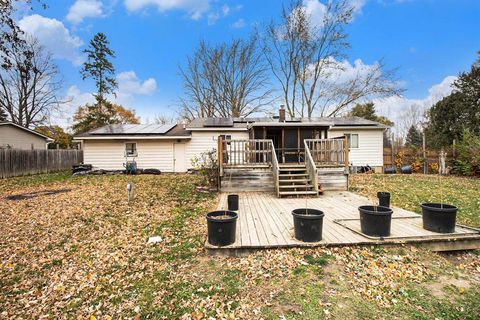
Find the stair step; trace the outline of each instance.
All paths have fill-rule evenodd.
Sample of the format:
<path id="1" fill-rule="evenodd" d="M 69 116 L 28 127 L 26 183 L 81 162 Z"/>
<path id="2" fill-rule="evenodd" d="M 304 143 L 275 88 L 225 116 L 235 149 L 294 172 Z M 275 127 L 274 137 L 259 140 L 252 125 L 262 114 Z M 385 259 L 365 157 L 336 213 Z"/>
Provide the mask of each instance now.
<path id="1" fill-rule="evenodd" d="M 296 195 L 317 195 L 317 192 L 315 191 L 283 191 L 279 192 L 280 197 L 281 196 Z"/>
<path id="2" fill-rule="evenodd" d="M 286 177 L 298 177 L 302 176 L 305 177 L 310 175 L 307 173 L 295 173 L 293 174 L 279 174 L 280 179 L 281 178 Z"/>
<path id="3" fill-rule="evenodd" d="M 313 188 L 313 185 L 309 184 L 307 185 L 303 184 L 305 185 L 280 185 L 279 188 L 282 189 L 302 189 L 307 191 L 311 191 L 309 190 L 305 190 Z"/>
<path id="4" fill-rule="evenodd" d="M 279 171 L 306 171 L 306 168 L 305 167 L 301 168 L 302 167 L 299 167 L 295 168 L 279 168 Z"/>
<path id="5" fill-rule="evenodd" d="M 310 179 L 279 179 L 279 182 L 282 183 L 282 182 L 287 183 L 285 182 L 292 183 L 305 183 L 310 182 Z"/>

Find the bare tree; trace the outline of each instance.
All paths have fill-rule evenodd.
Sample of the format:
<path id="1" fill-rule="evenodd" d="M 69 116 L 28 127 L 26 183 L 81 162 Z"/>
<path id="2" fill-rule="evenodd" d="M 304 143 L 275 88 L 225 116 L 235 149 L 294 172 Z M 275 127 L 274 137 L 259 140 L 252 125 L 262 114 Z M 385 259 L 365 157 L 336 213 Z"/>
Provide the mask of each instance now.
<path id="1" fill-rule="evenodd" d="M 156 114 L 153 120 L 155 124 L 169 124 L 178 123 L 179 121 L 179 119 L 173 116 L 169 116 L 164 114 Z"/>
<path id="2" fill-rule="evenodd" d="M 0 108 L 6 112 L 10 121 L 19 125 L 26 127 L 31 127 L 40 124 L 45 121 L 50 113 L 58 108 L 61 103 L 57 97 L 62 83 L 56 65 L 53 64 L 51 56 L 33 37 L 25 37 L 25 44 L 20 50 L 16 50 L 14 46 L 8 54 L 11 64 L 8 68 L 0 70 Z"/>
<path id="3" fill-rule="evenodd" d="M 378 62 L 371 66 L 362 65 L 358 68 L 353 69 L 346 61 L 346 50 L 350 47 L 345 28 L 352 20 L 353 8 L 348 0 L 337 0 L 327 1 L 324 5 L 324 14 L 321 22 L 316 23 L 303 5 L 302 0 L 293 0 L 288 8 L 283 7 L 280 22 L 272 22 L 267 27 L 264 38 L 264 51 L 274 77 L 279 81 L 289 116 L 305 116 L 310 117 L 316 114 L 322 116 L 334 116 L 340 114 L 354 103 L 377 97 L 383 97 L 398 94 L 393 71 L 385 71 L 383 61 Z"/>
<path id="4" fill-rule="evenodd" d="M 197 117 L 234 117 L 247 116 L 253 113 L 261 111 L 264 106 L 271 102 L 270 98 L 272 91 L 268 86 L 268 68 L 264 61 L 262 52 L 259 50 L 257 36 L 252 36 L 247 40 L 236 39 L 230 42 L 212 46 L 202 41 L 193 56 L 189 57 L 185 68 L 180 68 L 180 73 L 184 81 L 185 98 L 181 100 L 183 108 L 183 117 L 189 119 Z"/>

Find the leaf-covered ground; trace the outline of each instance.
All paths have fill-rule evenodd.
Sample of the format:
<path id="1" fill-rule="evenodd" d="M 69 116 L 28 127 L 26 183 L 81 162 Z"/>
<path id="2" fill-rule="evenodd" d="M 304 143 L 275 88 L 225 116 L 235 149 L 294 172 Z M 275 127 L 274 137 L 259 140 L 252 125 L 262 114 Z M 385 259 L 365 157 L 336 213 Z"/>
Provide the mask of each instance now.
<path id="1" fill-rule="evenodd" d="M 71 177 L 66 173 L 0 180 L 0 318 L 164 319 L 369 319 L 376 318 L 407 319 L 478 319 L 480 315 L 480 251 L 442 255 L 411 247 L 389 248 L 369 247 L 307 250 L 299 249 L 263 251 L 243 257 L 213 257 L 206 254 L 203 248 L 206 232 L 204 214 L 216 204 L 216 196 L 194 193 L 197 178 L 191 175 Z M 130 180 L 135 185 L 135 200 L 129 205 L 126 200 L 126 185 Z M 161 235 L 162 241 L 156 245 L 146 243 L 147 237 Z"/>
<path id="2" fill-rule="evenodd" d="M 368 197 L 373 201 L 376 201 L 376 195 L 378 191 L 386 191 L 391 193 L 391 203 L 396 206 L 419 213 L 421 212 L 420 204 L 424 202 L 440 202 L 456 205 L 459 209 L 457 217 L 459 223 L 475 227 L 480 227 L 480 179 L 474 178 L 451 176 L 425 175 L 421 174 L 401 175 L 365 174 L 356 174 L 350 176 L 349 184 L 351 190 Z"/>

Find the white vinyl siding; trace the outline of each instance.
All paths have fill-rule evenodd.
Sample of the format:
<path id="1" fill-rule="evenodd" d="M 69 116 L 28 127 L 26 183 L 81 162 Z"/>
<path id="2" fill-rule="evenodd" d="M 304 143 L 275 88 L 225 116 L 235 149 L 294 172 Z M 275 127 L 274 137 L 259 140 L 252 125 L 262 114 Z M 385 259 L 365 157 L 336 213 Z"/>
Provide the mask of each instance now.
<path id="1" fill-rule="evenodd" d="M 379 167 L 383 166 L 383 130 L 367 130 L 369 129 L 361 130 L 360 129 L 354 130 L 340 129 L 338 130 L 332 129 L 328 131 L 328 137 L 331 138 L 342 136 L 346 134 L 358 134 L 358 148 L 350 147 L 349 160 L 350 164 L 354 166 L 364 166 L 369 165 L 373 167 Z"/>
<path id="2" fill-rule="evenodd" d="M 108 170 L 123 170 L 125 161 L 125 145 L 126 141 L 118 140 L 110 140 L 106 141 L 96 140 L 84 140 L 83 144 L 84 156 L 84 163 L 91 164 L 96 168 Z M 164 172 L 173 172 L 173 141 L 143 140 L 136 141 L 138 157 L 133 158 L 137 163 L 138 168 L 153 168 L 158 169 Z"/>
<path id="3" fill-rule="evenodd" d="M 191 131 L 191 140 L 187 143 L 186 148 L 186 154 L 187 168 L 192 168 L 191 160 L 194 156 L 198 156 L 202 153 L 213 149 L 218 150 L 218 136 L 223 135 L 230 135 L 232 140 L 244 140 L 249 139 L 248 131 Z"/>
<path id="4" fill-rule="evenodd" d="M 32 149 L 32 144 L 34 149 L 46 149 L 46 139 L 41 137 L 37 135 L 21 129 L 12 125 L 4 124 L 6 125 L 0 125 L 0 148 L 9 146 L 10 148 L 21 149 Z"/>

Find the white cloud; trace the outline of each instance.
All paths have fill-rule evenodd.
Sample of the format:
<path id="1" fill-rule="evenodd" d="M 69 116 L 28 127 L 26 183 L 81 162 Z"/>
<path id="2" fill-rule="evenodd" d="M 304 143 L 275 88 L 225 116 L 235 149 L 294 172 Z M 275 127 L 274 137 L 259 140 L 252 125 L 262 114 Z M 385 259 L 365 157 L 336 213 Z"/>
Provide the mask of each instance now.
<path id="1" fill-rule="evenodd" d="M 157 84 L 155 78 L 150 78 L 144 81 L 140 80 L 134 71 L 126 71 L 117 75 L 116 79 L 118 83 L 118 88 L 116 91 L 116 97 L 108 97 L 114 102 L 128 108 L 135 108 L 135 97 L 142 95 L 151 95 L 157 90 Z M 55 122 L 65 127 L 72 125 L 72 116 L 79 106 L 82 106 L 88 103 L 93 103 L 95 100 L 91 92 L 83 92 L 75 85 L 68 87 L 65 97 L 62 99 L 67 102 L 61 112 L 57 115 L 55 115 Z"/>
<path id="2" fill-rule="evenodd" d="M 318 24 L 322 24 L 327 9 L 326 5 L 318 0 L 303 0 L 303 5 L 305 9 L 305 12 L 311 16 L 313 22 Z M 366 2 L 366 0 L 348 0 L 353 9 L 353 14 L 357 14 L 361 13 L 362 9 Z"/>
<path id="3" fill-rule="evenodd" d="M 239 19 L 232 24 L 232 27 L 238 29 L 245 27 L 246 24 L 245 23 L 244 19 L 241 18 Z"/>
<path id="4" fill-rule="evenodd" d="M 84 18 L 91 17 L 102 17 L 104 14 L 102 6 L 104 6 L 102 2 L 98 0 L 77 0 L 70 8 L 66 18 L 68 21 L 74 24 L 78 24 L 82 22 Z"/>
<path id="5" fill-rule="evenodd" d="M 400 134 L 404 133 L 408 126 L 403 125 L 403 121 L 410 124 L 410 119 L 405 119 L 413 110 L 422 118 L 426 111 L 436 103 L 448 95 L 452 92 L 452 84 L 458 78 L 455 76 L 446 76 L 441 82 L 430 87 L 428 91 L 428 95 L 426 97 L 418 99 L 411 99 L 400 96 L 393 96 L 382 99 L 374 100 L 377 112 L 389 118 L 396 123 L 396 132 Z"/>
<path id="6" fill-rule="evenodd" d="M 160 12 L 165 12 L 171 10 L 180 10 L 185 11 L 189 14 L 190 18 L 194 20 L 198 20 L 208 11 L 209 7 L 209 0 L 125 0 L 124 3 L 127 10 L 132 11 L 138 11 L 150 6 L 156 7 Z"/>
<path id="7" fill-rule="evenodd" d="M 44 17 L 36 14 L 22 18 L 18 23 L 21 29 L 37 38 L 42 45 L 53 54 L 55 58 L 68 60 L 72 62 L 76 65 L 80 65 L 82 62 L 82 58 L 78 50 L 83 44 L 83 41 L 78 37 L 71 34 L 69 30 L 65 27 L 61 21 L 54 19 Z"/>

